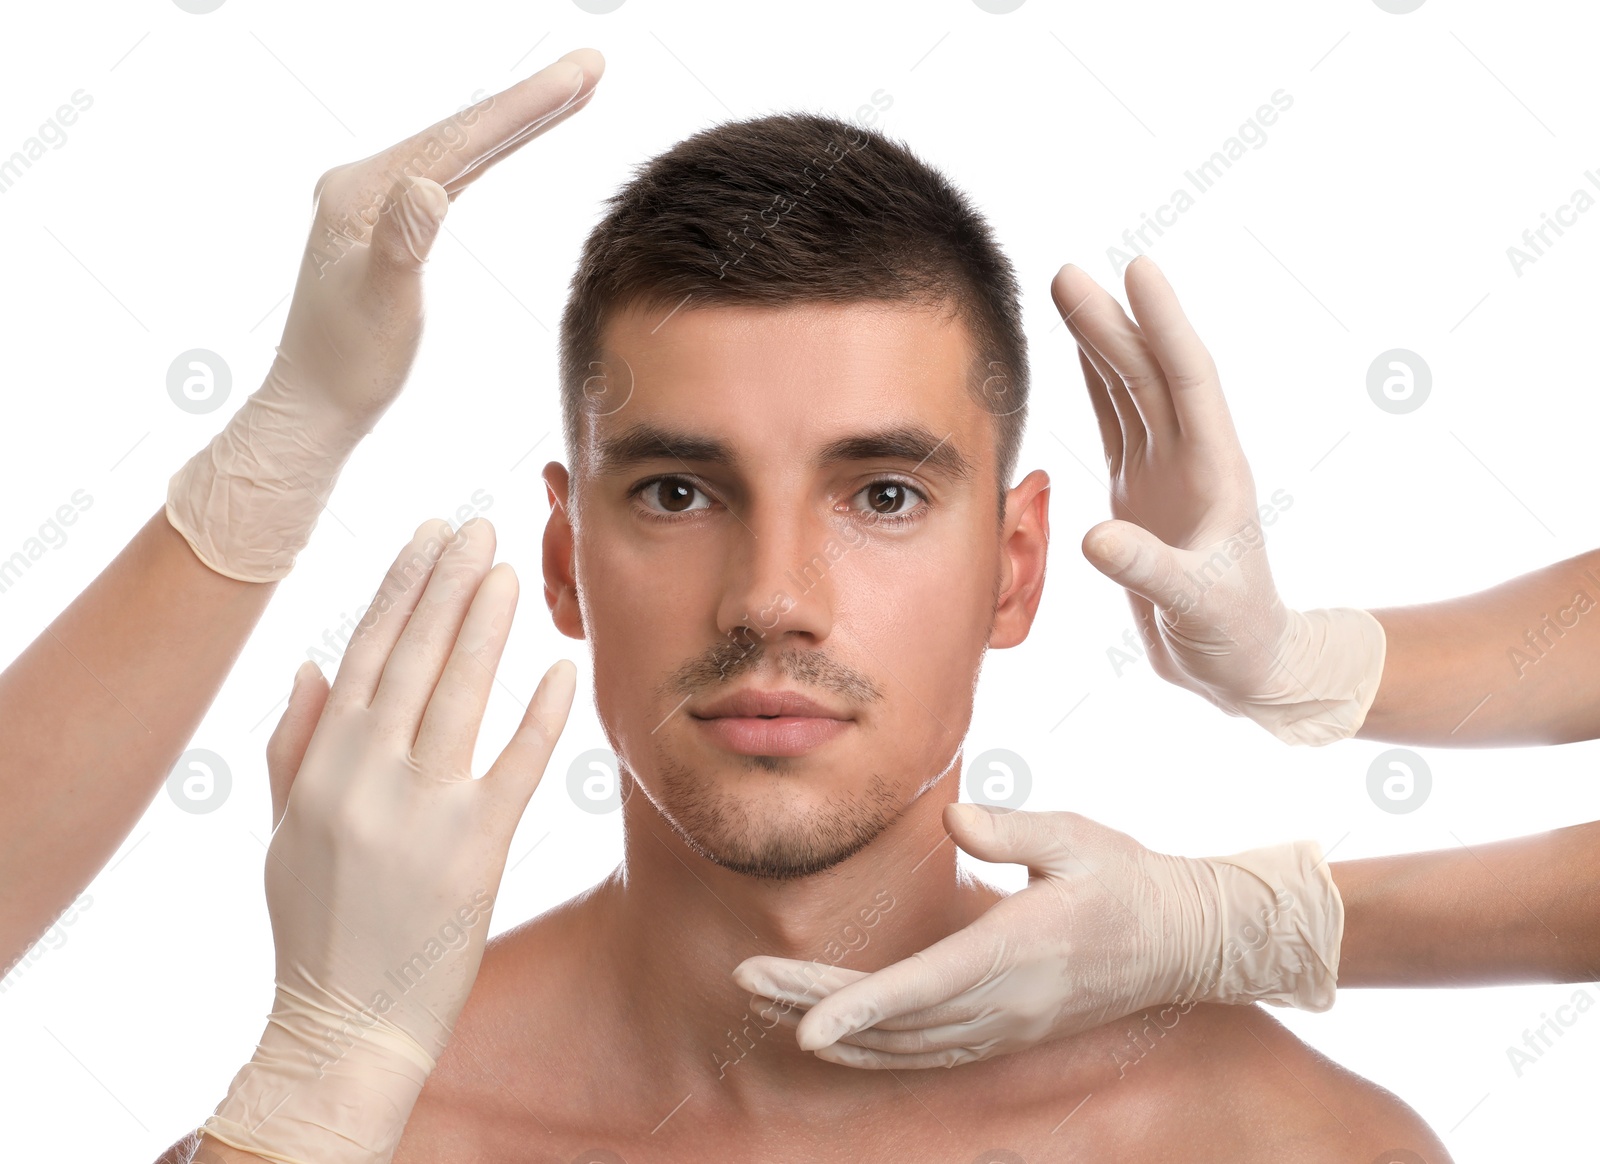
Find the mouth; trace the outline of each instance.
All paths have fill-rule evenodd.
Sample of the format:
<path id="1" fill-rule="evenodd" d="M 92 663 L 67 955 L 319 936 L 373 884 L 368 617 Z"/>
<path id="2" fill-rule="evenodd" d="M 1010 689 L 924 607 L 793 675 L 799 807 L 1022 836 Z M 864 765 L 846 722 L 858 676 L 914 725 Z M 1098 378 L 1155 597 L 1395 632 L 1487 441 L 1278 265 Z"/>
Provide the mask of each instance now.
<path id="1" fill-rule="evenodd" d="M 725 694 L 689 711 L 690 718 L 716 745 L 728 751 L 751 756 L 800 756 L 819 748 L 843 734 L 854 723 L 847 710 L 828 706 L 798 690 L 769 690 L 746 688 Z"/>
<path id="2" fill-rule="evenodd" d="M 755 756 L 799 756 L 807 754 L 838 738 L 854 723 L 850 720 L 817 716 L 782 715 L 734 715 L 710 717 L 691 715 L 690 719 L 717 745 L 734 753 Z"/>

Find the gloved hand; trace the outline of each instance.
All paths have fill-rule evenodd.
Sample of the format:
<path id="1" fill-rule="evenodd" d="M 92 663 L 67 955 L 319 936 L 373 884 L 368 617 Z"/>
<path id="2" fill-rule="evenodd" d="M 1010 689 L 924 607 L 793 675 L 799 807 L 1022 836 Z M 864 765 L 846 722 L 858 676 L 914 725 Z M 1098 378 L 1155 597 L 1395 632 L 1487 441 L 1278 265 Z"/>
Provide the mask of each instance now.
<path id="1" fill-rule="evenodd" d="M 1319 745 L 1351 736 L 1360 728 L 1380 684 L 1385 650 L 1384 628 L 1370 613 L 1348 607 L 1302 612 L 1284 607 L 1275 587 L 1265 552 L 1254 482 L 1229 414 L 1213 361 L 1187 321 L 1169 284 L 1149 258 L 1141 256 L 1126 267 L 1126 290 L 1137 324 L 1082 270 L 1068 263 L 1052 282 L 1052 296 L 1080 347 L 1079 356 L 1107 458 L 1113 519 L 1091 528 L 1082 543 L 1091 564 L 1127 589 L 1152 668 L 1164 678 L 1203 696 L 1230 714 L 1247 716 L 1286 742 Z"/>
<path id="2" fill-rule="evenodd" d="M 1016 1051 L 1157 1006 L 1186 1013 L 1196 1003 L 1266 1002 L 1319 1011 L 1333 1005 L 1343 927 L 1343 905 L 1316 842 L 1296 842 L 1218 858 L 1184 858 L 1151 852 L 1132 838 L 1074 813 L 1008 810 L 954 803 L 944 809 L 945 826 L 963 850 L 985 861 L 1024 863 L 1031 870 L 1028 887 L 1002 900 L 974 923 L 910 957 L 870 974 L 820 963 L 757 955 L 738 964 L 732 975 L 741 988 L 776 1002 L 781 1022 L 796 1027 L 799 1046 L 841 1065 L 890 1069 L 950 1066 Z"/>
<path id="3" fill-rule="evenodd" d="M 203 1131 L 210 1138 L 271 1160 L 303 1164 L 367 1164 L 388 1160 L 475 980 L 510 841 L 565 723 L 574 690 L 575 667 L 561 659 L 543 677 L 514 736 L 484 778 L 474 779 L 470 767 L 479 726 L 512 619 L 519 587 L 508 564 L 488 568 L 496 545 L 492 525 L 477 518 L 452 536 L 445 521 L 425 522 L 397 560 L 347 649 L 331 691 L 314 664 L 302 664 L 289 704 L 267 748 L 275 824 L 266 863 L 266 890 L 276 952 L 276 995 L 266 1031 Z"/>
<path id="4" fill-rule="evenodd" d="M 421 272 L 451 201 L 487 169 L 586 104 L 605 65 L 598 51 L 580 48 L 532 76 L 372 157 L 328 170 L 315 185 L 313 221 L 282 338 L 264 382 L 213 440 L 170 479 L 166 517 L 212 570 L 243 581 L 266 582 L 285 577 L 304 546 L 350 452 L 395 399 L 409 373 L 422 333 Z"/>

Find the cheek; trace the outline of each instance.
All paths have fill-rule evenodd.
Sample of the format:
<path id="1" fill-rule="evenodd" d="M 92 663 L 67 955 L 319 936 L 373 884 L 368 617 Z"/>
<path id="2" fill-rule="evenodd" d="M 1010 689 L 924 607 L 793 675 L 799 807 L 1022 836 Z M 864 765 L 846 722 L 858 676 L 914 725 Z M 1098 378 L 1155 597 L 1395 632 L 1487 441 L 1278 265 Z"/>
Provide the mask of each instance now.
<path id="1" fill-rule="evenodd" d="M 627 530 L 605 531 L 577 548 L 579 584 L 589 636 L 597 651 L 604 645 L 626 655 L 652 651 L 681 660 L 681 641 L 694 639 L 703 651 L 712 608 L 713 554 L 686 539 L 678 547 L 629 536 Z"/>
<path id="2" fill-rule="evenodd" d="M 657 725 L 673 704 L 657 708 L 657 691 L 662 682 L 688 660 L 703 654 L 715 636 L 709 555 L 675 554 L 670 562 L 663 561 L 662 547 L 607 532 L 589 544 L 576 546 L 581 610 L 591 653 L 597 709 L 604 723 L 634 739 Z"/>
<path id="3" fill-rule="evenodd" d="M 925 719 L 919 700 L 955 730 L 961 726 L 950 718 L 970 713 L 974 676 L 979 664 L 993 612 L 995 550 L 986 554 L 982 546 L 963 545 L 917 556 L 862 555 L 858 569 L 837 592 L 841 600 L 835 616 L 847 625 L 851 636 L 840 637 L 841 649 L 852 635 L 864 645 L 849 652 L 887 686 L 891 700 L 908 706 Z"/>

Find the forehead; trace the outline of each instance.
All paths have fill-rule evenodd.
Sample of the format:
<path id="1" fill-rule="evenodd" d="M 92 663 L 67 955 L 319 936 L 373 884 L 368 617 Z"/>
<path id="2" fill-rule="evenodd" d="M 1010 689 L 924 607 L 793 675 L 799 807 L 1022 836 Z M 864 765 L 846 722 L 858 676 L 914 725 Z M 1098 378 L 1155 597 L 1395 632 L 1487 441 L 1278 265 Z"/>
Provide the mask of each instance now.
<path id="1" fill-rule="evenodd" d="M 592 443 L 642 424 L 713 434 L 753 460 L 821 445 L 847 432 L 918 426 L 947 437 L 971 457 L 981 456 L 987 415 L 972 398 L 973 348 L 965 324 L 946 308 L 872 301 L 861 303 L 808 303 L 779 307 L 738 305 L 675 309 L 632 306 L 610 318 L 604 331 L 602 356 L 609 400 L 627 400 L 613 410 L 591 410 L 587 425 Z"/>

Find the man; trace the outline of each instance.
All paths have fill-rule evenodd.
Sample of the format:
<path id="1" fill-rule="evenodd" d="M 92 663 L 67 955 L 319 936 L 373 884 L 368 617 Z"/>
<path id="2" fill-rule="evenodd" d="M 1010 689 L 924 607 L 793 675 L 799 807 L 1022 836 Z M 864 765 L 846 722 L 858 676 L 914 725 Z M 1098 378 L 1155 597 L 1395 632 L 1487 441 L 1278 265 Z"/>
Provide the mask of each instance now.
<path id="1" fill-rule="evenodd" d="M 754 953 L 816 959 L 872 971 L 972 923 L 1006 895 L 961 873 L 944 827 L 984 652 L 1024 641 L 1041 600 L 1048 543 L 1048 477 L 1036 470 L 1010 489 L 1027 404 L 1026 354 L 1012 269 L 965 198 L 900 145 L 824 117 L 792 114 L 715 127 L 655 158 L 619 195 L 586 246 L 563 323 L 563 408 L 572 467 L 546 465 L 545 595 L 558 628 L 592 646 L 597 707 L 621 766 L 625 860 L 606 881 L 488 944 L 464 1008 L 432 1016 L 452 1032 L 437 1057 L 427 1044 L 411 1060 L 428 1074 L 406 1098 L 395 1161 L 890 1160 L 1299 1160 L 1448 1159 L 1436 1137 L 1399 1099 L 1325 1061 L 1253 1006 L 1178 1005 L 950 1072 L 858 1072 L 803 1051 L 729 972 Z M 306 824 L 320 797 L 338 795 L 340 735 L 357 742 L 366 696 L 345 691 L 337 734 L 305 736 L 315 706 L 291 699 L 305 761 L 287 811 Z M 502 642 L 508 617 L 484 599 L 490 541 L 472 534 L 474 574 L 430 581 L 428 593 L 480 613 L 405 634 L 440 673 L 450 624 Z M 305 1101 L 323 1074 L 299 1068 L 300 1090 L 255 1086 L 278 1066 L 259 1053 L 216 1130 L 269 1134 L 281 1106 L 332 1118 L 348 1105 Z M 370 687 L 393 670 L 365 640 L 352 671 Z M 296 829 L 280 885 L 294 894 L 311 831 Z M 402 793 L 383 774 L 358 782 L 377 808 Z M 209 1141 L 196 1160 L 268 1159 Z M 502 852 L 510 830 L 501 821 L 471 847 Z M 423 966 L 418 990 L 447 992 L 448 982 Z M 443 679 L 431 698 L 466 706 Z M 424 1039 L 426 1021 L 407 1012 L 401 1025 Z M 368 1143 L 384 1144 L 382 1129 L 361 1117 Z"/>
<path id="2" fill-rule="evenodd" d="M 1025 356 L 1010 267 L 964 199 L 899 145 L 819 116 L 777 116 L 706 130 L 652 161 L 618 197 L 587 245 L 563 324 L 564 404 L 572 472 L 554 462 L 544 470 L 553 508 L 544 539 L 545 595 L 561 631 L 592 646 L 597 707 L 621 766 L 626 859 L 602 884 L 490 943 L 470 999 L 406 1126 L 395 1160 L 749 1160 L 1370 1159 L 1393 1148 L 1444 1160 L 1440 1142 L 1401 1101 L 1323 1059 L 1254 1007 L 1168 1008 L 1004 1058 L 937 1073 L 850 1072 L 806 1053 L 728 974 L 757 952 L 880 968 L 973 921 L 1004 895 L 959 873 L 940 813 L 953 800 L 983 652 L 1024 641 L 1043 593 L 1049 480 L 1038 470 L 1007 491 L 1026 408 Z"/>

